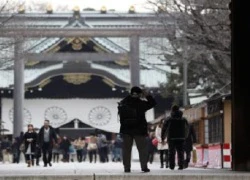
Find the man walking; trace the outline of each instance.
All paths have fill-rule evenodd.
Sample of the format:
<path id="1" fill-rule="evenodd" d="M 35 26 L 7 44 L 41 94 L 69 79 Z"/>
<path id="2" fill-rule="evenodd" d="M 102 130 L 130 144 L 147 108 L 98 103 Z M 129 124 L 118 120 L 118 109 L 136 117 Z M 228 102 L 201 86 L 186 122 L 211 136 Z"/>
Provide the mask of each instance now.
<path id="1" fill-rule="evenodd" d="M 184 118 L 182 117 L 183 113 L 179 110 L 179 106 L 175 105 L 171 107 L 171 114 L 165 121 L 163 126 L 162 133 L 161 138 L 162 136 L 162 143 L 167 135 L 167 137 L 169 148 L 169 165 L 171 170 L 174 170 L 175 166 L 175 156 L 177 150 L 178 158 L 178 162 L 179 170 L 183 170 L 184 166 L 184 143 L 188 135 L 189 125 L 188 126 L 188 121 Z"/>
<path id="2" fill-rule="evenodd" d="M 57 136 L 55 130 L 52 126 L 49 125 L 49 120 L 45 120 L 44 122 L 44 126 L 42 126 L 40 130 L 38 135 L 40 147 L 42 148 L 43 157 L 44 167 L 47 167 L 47 164 L 49 164 L 49 166 L 52 166 L 51 162 L 52 158 L 52 155 L 53 143 L 56 143 L 57 145 Z"/>
<path id="3" fill-rule="evenodd" d="M 148 134 L 147 123 L 145 116 L 146 111 L 152 108 L 157 104 L 153 97 L 138 87 L 132 87 L 130 94 L 121 101 L 118 106 L 118 114 L 119 112 L 121 126 L 120 127 L 120 133 L 122 134 L 123 142 L 123 147 L 122 147 L 124 171 L 128 173 L 131 172 L 131 152 L 134 139 L 139 153 L 139 157 L 141 166 L 141 170 L 144 172 L 149 172 L 147 164 L 148 158 L 147 147 L 147 143 L 146 138 Z M 142 100 L 143 97 L 147 100 Z"/>

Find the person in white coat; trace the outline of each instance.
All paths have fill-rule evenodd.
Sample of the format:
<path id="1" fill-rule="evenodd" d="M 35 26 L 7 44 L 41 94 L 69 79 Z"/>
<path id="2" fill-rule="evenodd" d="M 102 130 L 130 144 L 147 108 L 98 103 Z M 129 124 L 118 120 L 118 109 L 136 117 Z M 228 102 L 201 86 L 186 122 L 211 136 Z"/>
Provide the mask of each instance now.
<path id="1" fill-rule="evenodd" d="M 164 166 L 164 161 L 165 163 L 165 167 L 167 168 L 169 167 L 168 158 L 169 160 L 168 155 L 168 146 L 167 139 L 166 137 L 162 143 L 161 135 L 163 124 L 165 119 L 162 119 L 158 125 L 157 126 L 155 131 L 155 135 L 158 141 L 158 143 L 157 148 L 160 154 L 160 160 L 161 166 L 159 167 L 163 168 Z"/>

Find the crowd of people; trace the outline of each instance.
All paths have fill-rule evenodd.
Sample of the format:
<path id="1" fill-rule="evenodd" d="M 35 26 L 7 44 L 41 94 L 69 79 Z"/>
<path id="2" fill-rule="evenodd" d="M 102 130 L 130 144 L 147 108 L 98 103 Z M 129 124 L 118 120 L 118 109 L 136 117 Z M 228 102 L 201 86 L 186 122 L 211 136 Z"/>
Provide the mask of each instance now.
<path id="1" fill-rule="evenodd" d="M 28 167 L 35 166 L 33 165 L 39 166 L 41 158 L 43 161 L 44 167 L 52 166 L 52 162 L 54 163 L 63 162 L 67 163 L 72 162 L 84 162 L 88 160 L 91 163 L 96 163 L 98 158 L 100 163 L 103 163 L 111 161 L 116 162 L 122 162 L 122 140 L 121 135 L 117 134 L 114 140 L 108 141 L 105 134 L 101 133 L 97 134 L 93 133 L 86 137 L 80 137 L 73 139 L 66 136 L 61 137 L 55 132 L 54 128 L 49 125 L 49 121 L 45 119 L 44 125 L 39 132 L 35 131 L 32 124 L 29 124 L 28 127 L 27 132 L 21 133 L 19 137 L 14 138 L 13 142 L 10 141 L 7 136 L 3 140 L 0 144 L 1 150 L 2 159 L 3 163 L 7 162 L 15 163 L 19 163 L 21 155 L 23 155 Z"/>
<path id="2" fill-rule="evenodd" d="M 141 169 L 144 172 L 149 172 L 148 163 L 153 163 L 155 153 L 159 153 L 160 163 L 160 168 L 166 168 L 175 169 L 176 153 L 177 152 L 179 171 L 187 168 L 191 158 L 191 153 L 193 145 L 196 141 L 196 137 L 193 128 L 183 116 L 182 112 L 177 105 L 173 105 L 171 109 L 171 115 L 161 120 L 155 129 L 155 132 L 149 132 L 145 113 L 157 104 L 152 95 L 138 87 L 132 87 L 130 94 L 118 103 L 118 113 L 120 120 L 120 131 L 113 140 L 109 141 L 104 133 L 93 134 L 86 137 L 79 137 L 74 139 L 64 136 L 60 136 L 50 124 L 49 120 L 45 120 L 43 125 L 38 132 L 35 131 L 33 125 L 29 124 L 25 133 L 21 133 L 19 137 L 15 137 L 12 143 L 7 137 L 1 142 L 1 147 L 3 162 L 8 161 L 19 164 L 21 152 L 23 154 L 28 167 L 36 165 L 39 166 L 39 161 L 42 157 L 44 167 L 52 166 L 52 162 L 56 163 L 60 161 L 67 163 L 77 161 L 80 163 L 88 160 L 91 163 L 97 163 L 97 156 L 102 164 L 111 160 L 115 162 L 122 162 L 124 166 L 124 172 L 127 173 L 131 172 L 131 154 L 134 140 L 138 150 Z M 13 157 L 10 161 L 10 154 Z"/>

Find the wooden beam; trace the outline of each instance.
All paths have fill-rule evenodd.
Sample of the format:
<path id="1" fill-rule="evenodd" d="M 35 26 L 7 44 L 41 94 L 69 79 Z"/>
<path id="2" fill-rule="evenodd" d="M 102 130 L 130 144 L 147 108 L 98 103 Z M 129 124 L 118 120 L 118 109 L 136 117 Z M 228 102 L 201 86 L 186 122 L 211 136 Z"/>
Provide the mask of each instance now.
<path id="1" fill-rule="evenodd" d="M 44 61 L 119 61 L 124 61 L 128 60 L 128 54 L 126 53 L 39 53 L 41 54 L 35 53 L 30 53 L 25 55 L 25 59 L 27 60 Z"/>
<path id="2" fill-rule="evenodd" d="M 16 27 L 18 28 L 1 28 L 0 33 L 0 37 L 34 37 L 38 38 L 49 37 L 129 37 L 133 36 L 148 37 L 163 37 L 165 33 L 166 29 L 164 28 L 155 27 L 143 28 L 125 28 L 121 29 L 103 28 L 49 28 L 40 29 L 36 28 L 22 28 Z"/>

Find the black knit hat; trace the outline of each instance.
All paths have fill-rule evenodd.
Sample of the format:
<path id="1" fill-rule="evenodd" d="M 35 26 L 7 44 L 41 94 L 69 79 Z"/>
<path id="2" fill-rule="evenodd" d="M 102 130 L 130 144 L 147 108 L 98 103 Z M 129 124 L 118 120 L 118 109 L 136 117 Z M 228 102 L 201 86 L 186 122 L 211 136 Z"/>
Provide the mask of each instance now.
<path id="1" fill-rule="evenodd" d="M 131 92 L 129 93 L 134 94 L 141 94 L 142 93 L 142 89 L 136 86 L 135 86 L 131 88 Z"/>
<path id="2" fill-rule="evenodd" d="M 172 111 L 174 112 L 179 111 L 179 106 L 177 105 L 173 105 L 171 108 Z"/>

